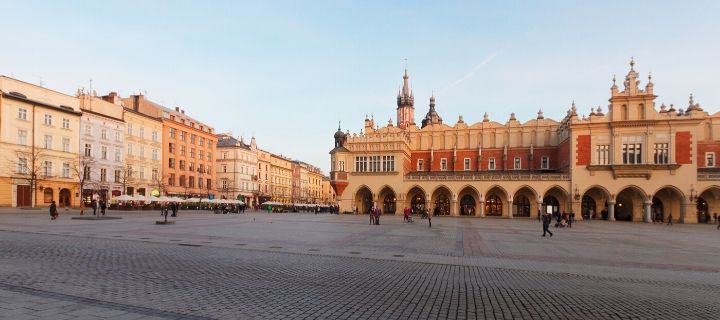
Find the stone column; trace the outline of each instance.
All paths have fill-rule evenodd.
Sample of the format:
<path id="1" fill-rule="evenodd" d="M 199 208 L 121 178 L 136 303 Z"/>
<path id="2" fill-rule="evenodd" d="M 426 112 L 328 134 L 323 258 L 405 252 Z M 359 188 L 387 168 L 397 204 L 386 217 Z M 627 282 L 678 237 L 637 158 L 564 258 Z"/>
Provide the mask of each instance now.
<path id="1" fill-rule="evenodd" d="M 645 202 L 644 205 L 644 222 L 648 223 L 652 221 L 651 216 L 651 208 L 652 202 Z"/>
<path id="2" fill-rule="evenodd" d="M 485 217 L 484 204 L 484 200 L 481 200 L 479 203 L 479 210 L 477 211 L 477 215 L 480 217 Z"/>
<path id="3" fill-rule="evenodd" d="M 680 205 L 679 221 L 678 219 L 677 222 L 682 223 L 698 223 L 697 215 L 696 202 L 683 202 Z"/>
<path id="4" fill-rule="evenodd" d="M 513 202 L 512 200 L 508 200 L 508 218 L 512 219 L 513 217 L 513 211 L 512 213 L 513 207 Z"/>
<path id="5" fill-rule="evenodd" d="M 615 221 L 614 213 L 614 209 L 615 201 L 608 201 L 608 220 L 611 221 Z"/>
<path id="6" fill-rule="evenodd" d="M 450 211 L 450 215 L 453 216 L 459 216 L 459 210 L 457 204 L 458 201 L 456 200 L 451 200 Z"/>

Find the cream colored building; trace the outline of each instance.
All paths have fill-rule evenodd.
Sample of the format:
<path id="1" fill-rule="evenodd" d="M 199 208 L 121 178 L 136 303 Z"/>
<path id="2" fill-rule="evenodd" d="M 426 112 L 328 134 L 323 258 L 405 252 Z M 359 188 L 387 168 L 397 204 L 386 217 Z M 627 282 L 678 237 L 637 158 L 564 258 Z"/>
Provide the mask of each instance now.
<path id="1" fill-rule="evenodd" d="M 220 197 L 228 199 L 239 199 L 244 201 L 247 206 L 254 206 L 259 203 L 257 197 L 258 193 L 258 166 L 257 153 L 253 151 L 250 145 L 246 144 L 240 139 L 234 138 L 230 133 L 217 135 L 218 141 L 216 155 L 216 159 L 217 179 L 218 183 L 217 188 Z"/>
<path id="2" fill-rule="evenodd" d="M 78 163 L 78 148 L 80 121 L 81 115 L 78 98 L 4 76 L 0 76 L 0 148 L 2 148 L 0 163 L 0 206 L 49 206 L 53 200 L 61 207 L 79 205 L 80 193 L 74 168 Z"/>
<path id="3" fill-rule="evenodd" d="M 292 203 L 292 181 L 293 173 L 292 160 L 279 155 L 271 154 L 270 157 L 270 170 L 269 170 L 271 194 L 272 200 L 285 203 Z"/>
<path id="4" fill-rule="evenodd" d="M 479 123 L 466 123 L 461 116 L 451 126 L 445 123 L 436 108 L 436 98 L 431 96 L 428 111 L 419 127 L 414 120 L 414 97 L 409 88 L 409 78 L 406 71 L 397 100 L 397 125 L 390 122 L 384 127 L 376 126 L 374 119 L 366 119 L 363 131 L 355 134 L 335 132 L 335 147 L 331 152 L 331 183 L 336 192 L 341 211 L 358 210 L 365 213 L 375 205 L 387 213 L 402 214 L 403 208 L 426 209 L 440 215 L 458 215 L 536 218 L 539 212 L 574 212 L 578 220 L 591 215 L 596 219 L 637 221 L 666 220 L 671 216 L 676 221 L 691 223 L 706 220 L 706 214 L 720 213 L 720 173 L 717 169 L 716 158 L 720 149 L 720 113 L 707 114 L 691 96 L 686 107 L 658 104 L 651 79 L 643 87 L 633 61 L 620 89 L 614 79 L 610 90 L 610 103 L 607 108 L 592 107 L 587 116 L 580 117 L 574 102 L 560 122 L 545 118 L 540 110 L 535 119 L 521 122 L 513 114 L 503 123 L 491 121 L 486 113 Z"/>

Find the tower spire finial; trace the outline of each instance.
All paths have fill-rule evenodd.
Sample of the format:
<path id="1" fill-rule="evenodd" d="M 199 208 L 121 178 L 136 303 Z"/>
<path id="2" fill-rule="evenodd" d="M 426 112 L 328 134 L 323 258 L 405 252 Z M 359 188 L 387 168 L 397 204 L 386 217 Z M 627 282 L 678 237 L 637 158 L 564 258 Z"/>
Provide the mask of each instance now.
<path id="1" fill-rule="evenodd" d="M 631 71 L 634 71 L 634 63 L 635 65 L 634 57 L 631 57 L 630 63 L 629 63 L 631 67 Z"/>
<path id="2" fill-rule="evenodd" d="M 338 121 L 338 131 L 341 131 L 341 121 Z"/>

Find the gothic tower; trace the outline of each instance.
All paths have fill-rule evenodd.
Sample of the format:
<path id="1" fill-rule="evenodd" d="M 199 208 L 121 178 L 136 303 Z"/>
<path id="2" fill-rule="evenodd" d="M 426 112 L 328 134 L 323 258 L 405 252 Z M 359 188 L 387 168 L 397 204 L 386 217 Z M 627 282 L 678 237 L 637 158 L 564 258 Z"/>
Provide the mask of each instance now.
<path id="1" fill-rule="evenodd" d="M 414 97 L 409 85 L 409 79 L 406 68 L 403 77 L 403 84 L 401 89 L 399 90 L 397 98 L 397 126 L 402 129 L 406 128 L 409 125 L 415 125 L 414 116 Z"/>

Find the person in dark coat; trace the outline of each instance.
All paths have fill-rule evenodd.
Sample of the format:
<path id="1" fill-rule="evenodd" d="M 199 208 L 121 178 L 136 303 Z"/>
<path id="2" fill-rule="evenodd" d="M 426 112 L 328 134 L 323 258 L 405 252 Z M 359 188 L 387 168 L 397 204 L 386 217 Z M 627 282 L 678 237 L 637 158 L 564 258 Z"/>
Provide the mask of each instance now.
<path id="1" fill-rule="evenodd" d="M 106 202 L 103 200 L 101 200 L 100 203 L 101 214 L 104 215 L 105 215 L 105 213 L 107 206 Z"/>
<path id="2" fill-rule="evenodd" d="M 549 233 L 551 238 L 553 235 L 553 234 L 549 229 L 549 227 L 552 217 L 550 214 L 546 213 L 542 215 L 543 235 L 541 236 L 545 237 L 547 232 L 548 233 Z"/>
<path id="3" fill-rule="evenodd" d="M 52 201 L 50 207 L 49 206 L 49 211 L 51 218 L 51 220 L 53 220 L 57 219 L 58 215 L 59 215 L 55 201 Z"/>
<path id="4" fill-rule="evenodd" d="M 93 215 L 97 215 L 97 212 L 98 206 L 97 202 L 94 198 L 91 202 L 91 205 L 93 209 Z"/>

